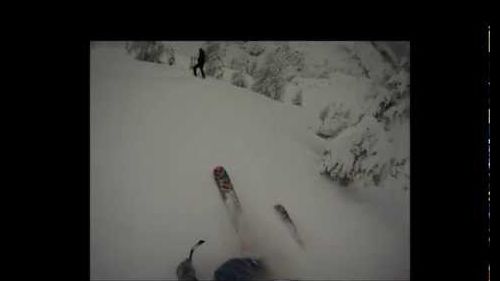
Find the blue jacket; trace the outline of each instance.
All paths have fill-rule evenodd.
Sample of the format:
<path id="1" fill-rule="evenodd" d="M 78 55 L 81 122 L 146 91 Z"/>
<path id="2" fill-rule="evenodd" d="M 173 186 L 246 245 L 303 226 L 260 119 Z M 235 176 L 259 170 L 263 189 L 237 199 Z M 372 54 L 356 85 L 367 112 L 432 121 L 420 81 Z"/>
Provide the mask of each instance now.
<path id="1" fill-rule="evenodd" d="M 227 261 L 220 266 L 214 273 L 214 279 L 217 281 L 241 281 L 246 281 L 260 279 L 264 278 L 265 274 L 265 267 L 261 260 L 250 258 L 234 258 Z"/>

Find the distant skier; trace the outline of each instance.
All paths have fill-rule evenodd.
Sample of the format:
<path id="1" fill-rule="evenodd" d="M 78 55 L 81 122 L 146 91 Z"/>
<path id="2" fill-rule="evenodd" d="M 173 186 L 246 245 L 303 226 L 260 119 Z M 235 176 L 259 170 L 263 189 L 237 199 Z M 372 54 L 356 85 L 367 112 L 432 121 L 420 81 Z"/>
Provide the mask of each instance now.
<path id="1" fill-rule="evenodd" d="M 194 75 L 197 76 L 196 71 L 197 68 L 199 68 L 201 72 L 203 79 L 205 79 L 205 75 L 203 67 L 204 67 L 205 61 L 205 53 L 203 49 L 201 48 L 199 48 L 199 53 L 197 61 L 197 64 L 193 66 Z"/>

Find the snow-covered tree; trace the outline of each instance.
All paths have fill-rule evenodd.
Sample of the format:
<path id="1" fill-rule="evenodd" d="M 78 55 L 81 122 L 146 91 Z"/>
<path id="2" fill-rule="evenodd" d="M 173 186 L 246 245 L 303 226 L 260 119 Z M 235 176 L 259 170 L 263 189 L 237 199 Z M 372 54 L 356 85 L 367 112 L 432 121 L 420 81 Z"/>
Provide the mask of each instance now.
<path id="1" fill-rule="evenodd" d="M 390 170 L 396 162 L 400 164 L 401 160 L 395 161 L 395 156 L 391 154 L 392 148 L 391 144 L 387 140 L 382 125 L 371 116 L 367 116 L 361 123 L 348 129 L 339 136 L 330 142 L 324 152 L 322 164 L 321 172 L 336 182 L 346 187 L 356 181 L 362 184 L 372 184 L 379 185 L 389 174 Z"/>
<path id="2" fill-rule="evenodd" d="M 392 53 L 388 47 L 381 43 L 372 41 L 373 42 L 370 42 L 373 47 L 380 55 L 383 60 L 389 64 L 392 69 L 392 71 L 396 71 L 398 67 L 398 64 L 395 57 Z"/>
<path id="3" fill-rule="evenodd" d="M 253 61 L 248 64 L 247 63 L 246 74 L 247 72 L 250 76 L 254 77 L 256 75 L 257 69 L 257 61 L 253 60 L 255 61 Z"/>
<path id="4" fill-rule="evenodd" d="M 329 113 L 330 107 L 330 105 L 328 105 L 326 106 L 321 110 L 319 114 L 319 118 L 322 122 L 323 125 Z"/>
<path id="5" fill-rule="evenodd" d="M 371 79 L 370 72 L 359 56 L 356 52 L 353 52 L 351 58 L 356 62 L 358 66 L 362 71 L 363 78 L 364 77 L 370 79 Z"/>
<path id="6" fill-rule="evenodd" d="M 337 135 L 343 130 L 353 123 L 351 117 L 351 111 L 342 103 L 333 102 L 328 105 L 320 112 L 319 116 L 321 123 L 318 129 L 316 134 L 321 137 L 326 139 L 335 137 Z"/>
<path id="7" fill-rule="evenodd" d="M 322 79 L 326 79 L 330 78 L 330 72 L 326 70 L 324 70 L 319 74 L 318 78 Z"/>
<path id="8" fill-rule="evenodd" d="M 223 64 L 224 51 L 220 43 L 214 42 L 207 42 L 205 50 L 206 56 L 206 60 L 205 69 L 206 75 L 214 77 L 218 79 L 222 79 L 224 74 L 224 62 Z"/>
<path id="9" fill-rule="evenodd" d="M 398 73 L 389 78 L 385 85 L 387 91 L 379 103 L 377 108 L 373 115 L 378 121 L 384 123 L 386 130 L 388 130 L 388 126 L 395 121 L 403 121 L 409 119 L 410 101 L 410 86 L 409 75 L 405 69 L 401 69 Z"/>
<path id="10" fill-rule="evenodd" d="M 246 51 L 249 55 L 256 57 L 261 55 L 265 50 L 265 47 L 263 46 L 258 42 L 246 42 L 241 45 L 241 48 Z"/>
<path id="11" fill-rule="evenodd" d="M 321 169 L 321 173 L 338 183 L 345 186 L 351 185 L 355 183 L 361 185 L 382 185 L 387 180 L 397 181 L 397 185 L 407 189 L 409 184 L 409 137 L 410 81 L 408 67 L 398 67 L 398 72 L 388 77 L 385 81 L 378 79 L 391 71 L 378 70 L 377 79 L 372 81 L 377 86 L 372 89 L 376 93 L 371 93 L 369 98 L 365 99 L 367 106 L 363 107 L 362 114 L 354 114 L 349 118 L 350 107 L 331 104 L 320 112 L 321 124 L 318 131 L 318 135 L 330 137 L 324 151 Z"/>
<path id="12" fill-rule="evenodd" d="M 329 140 L 324 151 L 322 160 L 321 173 L 327 176 L 334 181 L 342 185 L 347 186 L 356 182 L 361 185 L 379 185 L 390 176 L 392 179 L 399 181 L 401 186 L 407 186 L 409 177 L 409 132 L 403 129 L 408 127 L 408 125 L 393 127 L 387 131 L 385 124 L 376 120 L 372 115 L 365 115 L 360 123 L 346 128 L 334 137 Z"/>
<path id="13" fill-rule="evenodd" d="M 252 90 L 276 100 L 282 101 L 284 96 L 286 84 L 294 78 L 294 72 L 295 72 L 302 67 L 304 62 L 303 55 L 298 52 L 294 52 L 287 44 L 281 44 L 272 52 L 268 54 L 262 67 L 258 71 L 255 76 L 255 82 L 252 87 Z"/>
<path id="14" fill-rule="evenodd" d="M 236 71 L 238 72 L 234 72 L 231 77 L 231 83 L 236 86 L 244 88 L 248 88 L 248 84 L 245 76 L 243 72 L 241 71 Z"/>
<path id="15" fill-rule="evenodd" d="M 291 102 L 293 102 L 291 103 L 298 106 L 302 106 L 303 100 L 302 94 L 302 90 L 299 89 L 296 93 L 294 97 Z"/>
<path id="16" fill-rule="evenodd" d="M 138 60 L 157 63 L 161 63 L 160 58 L 165 50 L 165 46 L 161 42 L 153 41 L 134 41 L 126 43 L 126 49 L 129 54 L 134 54 L 136 59 Z"/>
<path id="17" fill-rule="evenodd" d="M 164 54 L 166 55 L 166 60 L 170 66 L 175 64 L 175 51 L 173 47 L 169 46 L 165 46 Z"/>
<path id="18" fill-rule="evenodd" d="M 249 61 L 244 57 L 240 56 L 241 57 L 236 57 L 232 58 L 230 64 L 230 68 L 237 71 L 244 71 L 247 69 L 247 65 Z"/>
<path id="19" fill-rule="evenodd" d="M 276 100 L 282 101 L 285 90 L 286 82 L 284 75 L 284 67 L 281 63 L 275 56 L 271 54 L 266 59 L 265 65 L 257 72 L 256 76 L 256 80 L 251 89 L 261 94 Z"/>

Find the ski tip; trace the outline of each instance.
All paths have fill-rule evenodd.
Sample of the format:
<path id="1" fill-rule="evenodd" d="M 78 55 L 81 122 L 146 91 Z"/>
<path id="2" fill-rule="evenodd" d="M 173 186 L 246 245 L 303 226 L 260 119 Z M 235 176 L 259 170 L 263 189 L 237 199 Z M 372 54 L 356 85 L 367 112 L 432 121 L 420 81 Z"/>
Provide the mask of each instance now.
<path id="1" fill-rule="evenodd" d="M 225 168 L 222 166 L 216 166 L 213 170 L 213 174 L 216 175 L 223 175 L 225 171 Z"/>
<path id="2" fill-rule="evenodd" d="M 279 204 L 275 204 L 274 207 L 275 210 L 281 211 L 285 209 L 283 205 L 278 203 Z"/>

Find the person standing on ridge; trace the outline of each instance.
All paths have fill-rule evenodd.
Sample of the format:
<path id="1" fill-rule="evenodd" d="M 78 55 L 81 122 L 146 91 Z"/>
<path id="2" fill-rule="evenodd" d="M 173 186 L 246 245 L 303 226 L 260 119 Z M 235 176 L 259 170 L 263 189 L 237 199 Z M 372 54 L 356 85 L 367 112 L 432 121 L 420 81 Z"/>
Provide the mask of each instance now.
<path id="1" fill-rule="evenodd" d="M 198 57 L 197 64 L 193 66 L 194 75 L 197 76 L 196 71 L 197 68 L 199 68 L 201 72 L 203 80 L 204 78 L 205 80 L 205 74 L 203 69 L 205 62 L 205 53 L 203 49 L 201 48 L 199 48 L 199 53 Z"/>

